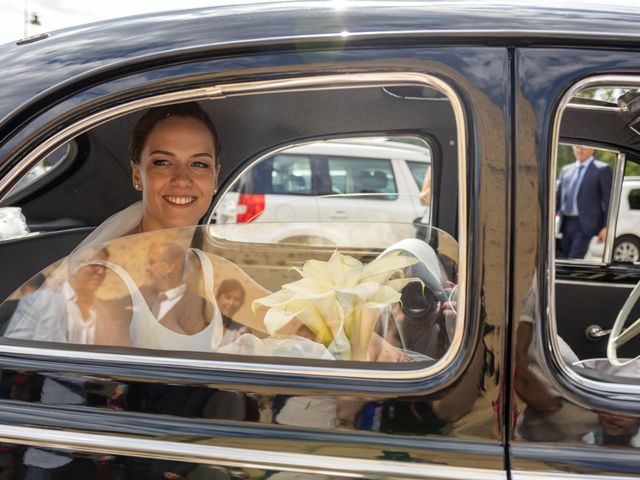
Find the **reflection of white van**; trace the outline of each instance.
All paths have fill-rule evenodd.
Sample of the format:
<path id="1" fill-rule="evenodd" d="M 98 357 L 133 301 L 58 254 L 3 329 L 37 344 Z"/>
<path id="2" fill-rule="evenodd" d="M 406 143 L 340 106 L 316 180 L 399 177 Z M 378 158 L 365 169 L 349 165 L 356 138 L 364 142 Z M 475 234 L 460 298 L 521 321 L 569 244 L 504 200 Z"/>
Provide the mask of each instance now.
<path id="1" fill-rule="evenodd" d="M 214 210 L 216 224 L 259 222 L 291 222 L 291 228 L 265 229 L 262 241 L 277 242 L 292 240 L 300 241 L 304 237 L 320 238 L 334 244 L 343 244 L 344 240 L 337 228 L 331 228 L 331 223 L 344 225 L 353 222 L 369 221 L 408 224 L 425 213 L 425 206 L 421 205 L 419 197 L 420 189 L 431 162 L 430 150 L 427 144 L 414 138 L 409 142 L 393 140 L 383 137 L 320 141 L 284 149 L 261 160 L 245 171 L 226 193 Z"/>
<path id="2" fill-rule="evenodd" d="M 640 261 L 640 177 L 625 177 L 623 182 L 619 210 L 618 220 L 616 228 L 616 238 L 613 251 L 613 260 L 624 262 L 636 262 Z"/>
<path id="3" fill-rule="evenodd" d="M 640 262 L 640 177 L 627 176 L 623 179 L 616 231 L 616 238 L 614 244 L 612 255 L 613 261 L 620 262 Z M 604 243 L 599 243 L 593 238 L 586 255 L 584 259 L 592 261 L 601 261 L 604 251 Z"/>

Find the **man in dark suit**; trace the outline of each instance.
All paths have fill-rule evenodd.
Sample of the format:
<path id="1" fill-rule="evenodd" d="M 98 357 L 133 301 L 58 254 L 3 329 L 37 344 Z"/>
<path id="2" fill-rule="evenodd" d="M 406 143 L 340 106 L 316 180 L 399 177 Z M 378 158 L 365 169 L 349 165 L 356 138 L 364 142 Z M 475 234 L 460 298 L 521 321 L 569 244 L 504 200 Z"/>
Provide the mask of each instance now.
<path id="1" fill-rule="evenodd" d="M 593 158 L 594 149 L 584 146 L 574 146 L 573 151 L 576 162 L 563 167 L 559 175 L 556 192 L 556 202 L 557 212 L 560 216 L 562 237 L 561 247 L 565 257 L 575 259 L 584 258 L 592 237 L 597 236 L 599 241 L 603 242 L 606 236 L 606 229 L 612 181 L 612 171 L 608 165 Z"/>

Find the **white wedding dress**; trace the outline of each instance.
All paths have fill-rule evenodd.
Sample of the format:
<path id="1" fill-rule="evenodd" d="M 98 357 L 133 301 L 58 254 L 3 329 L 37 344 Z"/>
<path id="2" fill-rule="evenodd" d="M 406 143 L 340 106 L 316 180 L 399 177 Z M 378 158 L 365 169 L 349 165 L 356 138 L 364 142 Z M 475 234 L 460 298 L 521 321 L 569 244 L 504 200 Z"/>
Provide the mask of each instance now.
<path id="1" fill-rule="evenodd" d="M 133 308 L 129 330 L 132 344 L 136 347 L 142 348 L 183 351 L 216 351 L 221 344 L 224 332 L 222 317 L 215 299 L 214 288 L 214 274 L 212 262 L 205 253 L 198 249 L 192 248 L 191 251 L 197 256 L 202 268 L 205 300 L 211 303 L 213 307 L 212 317 L 205 328 L 199 332 L 191 335 L 178 333 L 161 324 L 151 311 L 139 288 L 128 272 L 118 264 L 109 261 L 93 260 L 86 262 L 93 265 L 101 265 L 111 270 L 120 278 L 127 288 Z"/>

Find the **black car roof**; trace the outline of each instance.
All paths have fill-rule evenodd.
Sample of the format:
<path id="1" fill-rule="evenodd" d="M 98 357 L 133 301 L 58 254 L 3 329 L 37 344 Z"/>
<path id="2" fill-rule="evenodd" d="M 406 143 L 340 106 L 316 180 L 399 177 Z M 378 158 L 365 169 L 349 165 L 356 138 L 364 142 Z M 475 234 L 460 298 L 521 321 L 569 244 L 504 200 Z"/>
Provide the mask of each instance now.
<path id="1" fill-rule="evenodd" d="M 290 45 L 294 39 L 311 43 L 339 38 L 348 47 L 381 35 L 408 42 L 425 40 L 467 42 L 517 41 L 532 45 L 551 41 L 578 44 L 621 42 L 636 45 L 640 44 L 640 9 L 630 2 L 613 6 L 612 2 L 537 2 L 536 6 L 529 1 L 508 2 L 464 1 L 352 2 L 323 0 L 318 2 L 277 2 L 222 5 L 210 8 L 143 15 L 80 26 L 54 32 L 47 39 L 23 45 L 9 44 L 0 47 L 0 64 L 4 68 L 0 80 L 0 126 L 5 125 L 16 110 L 40 97 L 46 92 L 77 79 L 129 64 L 133 61 L 149 60 L 222 48 L 229 45 L 278 44 Z"/>

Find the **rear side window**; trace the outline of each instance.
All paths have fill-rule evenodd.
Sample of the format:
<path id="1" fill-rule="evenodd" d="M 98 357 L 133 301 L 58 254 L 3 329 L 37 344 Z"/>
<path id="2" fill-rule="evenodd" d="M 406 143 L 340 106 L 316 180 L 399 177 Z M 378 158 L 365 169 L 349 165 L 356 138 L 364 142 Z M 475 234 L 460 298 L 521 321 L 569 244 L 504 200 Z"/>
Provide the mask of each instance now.
<path id="1" fill-rule="evenodd" d="M 309 158 L 299 156 L 277 155 L 273 159 L 272 164 L 271 185 L 272 189 L 272 193 L 293 194 L 311 194 L 311 170 Z"/>
<path id="2" fill-rule="evenodd" d="M 336 158 L 329 158 L 328 162 L 333 190 L 345 194 L 372 194 L 397 193 L 396 184 L 390 160 L 376 159 Z"/>
<path id="3" fill-rule="evenodd" d="M 635 189 L 630 191 L 628 198 L 629 202 L 629 208 L 632 210 L 639 210 L 640 208 L 640 189 Z"/>

